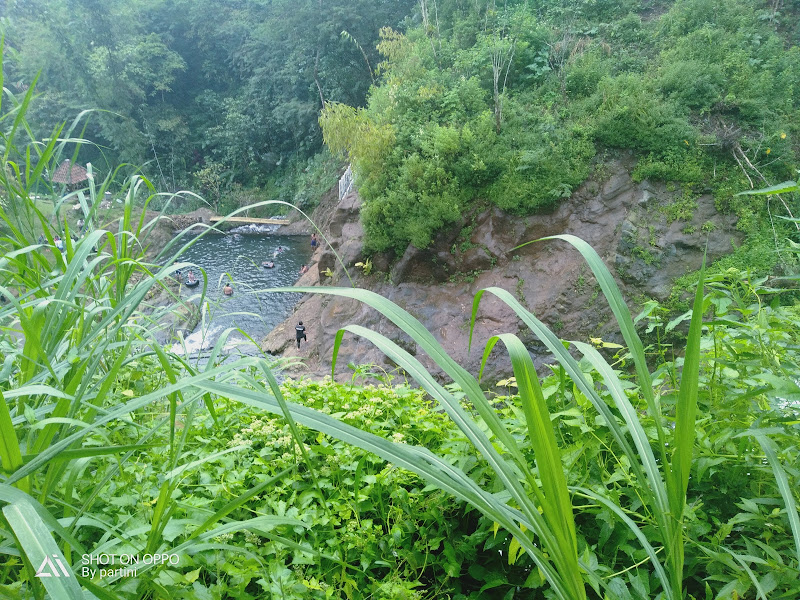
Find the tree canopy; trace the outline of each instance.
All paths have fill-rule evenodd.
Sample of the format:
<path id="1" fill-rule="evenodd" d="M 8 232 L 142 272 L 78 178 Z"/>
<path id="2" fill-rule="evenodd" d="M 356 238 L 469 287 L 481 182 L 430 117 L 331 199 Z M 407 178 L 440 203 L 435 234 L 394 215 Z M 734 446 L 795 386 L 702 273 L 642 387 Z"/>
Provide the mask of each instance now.
<path id="1" fill-rule="evenodd" d="M 81 111 L 93 109 L 85 136 L 97 142 L 97 148 L 83 150 L 85 160 L 110 166 L 124 162 L 143 165 L 156 184 L 165 189 L 179 189 L 209 161 L 223 165 L 229 180 L 258 185 L 293 161 L 303 161 L 322 149 L 317 117 L 324 100 L 363 105 L 379 58 L 375 47 L 381 26 L 399 27 L 412 6 L 411 0 L 372 3 L 365 0 L 226 0 L 222 2 L 206 0 L 10 0 L 5 6 L 2 24 L 5 40 L 4 73 L 13 90 L 20 91 L 38 75 L 39 98 L 28 118 L 45 133 L 55 122 L 72 121 Z"/>

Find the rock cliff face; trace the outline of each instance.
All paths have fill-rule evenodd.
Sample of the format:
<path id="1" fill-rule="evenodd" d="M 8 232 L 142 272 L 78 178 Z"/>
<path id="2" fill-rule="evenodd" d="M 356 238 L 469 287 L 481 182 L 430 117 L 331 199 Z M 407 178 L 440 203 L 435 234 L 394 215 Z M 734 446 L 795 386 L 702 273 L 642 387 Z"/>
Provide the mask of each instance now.
<path id="1" fill-rule="evenodd" d="M 615 328 L 602 293 L 578 252 L 561 240 L 538 242 L 513 250 L 522 243 L 557 234 L 574 234 L 590 243 L 606 263 L 629 299 L 645 297 L 666 298 L 676 277 L 698 269 L 707 243 L 710 261 L 730 251 L 740 239 L 733 217 L 716 212 L 711 196 L 685 197 L 661 184 L 633 182 L 629 174 L 631 165 L 622 159 L 611 166 L 605 179 L 588 181 L 551 213 L 521 218 L 490 208 L 466 217 L 423 251 L 411 246 L 393 265 L 388 256 L 374 256 L 372 273 L 366 277 L 354 263 L 365 259 L 362 255 L 363 230 L 359 222 L 360 199 L 354 192 L 341 199 L 327 197 L 315 215 L 331 245 L 317 250 L 312 268 L 297 285 L 350 285 L 331 249 L 338 251 L 356 285 L 377 292 L 410 312 L 434 335 L 453 358 L 472 373 L 478 372 L 485 342 L 497 333 L 512 332 L 521 336 L 539 365 L 549 360 L 542 347 L 507 305 L 488 293 L 482 298 L 470 352 L 469 348 L 469 322 L 473 297 L 479 290 L 493 286 L 506 289 L 562 338 L 586 340 L 589 336 L 614 337 Z M 297 373 L 317 377 L 329 374 L 335 333 L 346 324 L 358 324 L 382 333 L 412 353 L 436 374 L 438 369 L 403 332 L 373 310 L 357 302 L 327 295 L 308 294 L 297 306 L 293 315 L 268 335 L 263 346 L 271 354 L 301 358 L 305 364 Z M 377 365 L 389 371 L 393 365 L 369 342 L 346 333 L 340 352 L 336 378 L 349 378 L 348 363 Z M 498 345 L 489 359 L 487 375 L 491 380 L 511 373 L 510 362 Z M 294 325 L 299 319 L 305 323 L 309 340 L 298 350 L 294 342 Z M 321 275 L 327 268 L 334 272 L 333 278 Z"/>

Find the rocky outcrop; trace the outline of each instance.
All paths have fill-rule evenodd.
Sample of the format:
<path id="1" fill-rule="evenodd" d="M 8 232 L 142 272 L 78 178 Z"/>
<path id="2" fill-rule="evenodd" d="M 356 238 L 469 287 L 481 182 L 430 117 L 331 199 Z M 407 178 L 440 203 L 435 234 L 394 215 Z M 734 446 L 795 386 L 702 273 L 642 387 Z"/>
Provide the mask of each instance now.
<path id="1" fill-rule="evenodd" d="M 545 352 L 507 305 L 488 293 L 481 301 L 470 351 L 469 326 L 473 298 L 479 290 L 496 286 L 505 289 L 563 338 L 584 340 L 590 336 L 615 337 L 610 312 L 587 266 L 577 251 L 560 239 L 521 245 L 532 240 L 565 233 L 579 236 L 593 246 L 620 283 L 627 298 L 666 298 L 676 277 L 699 268 L 707 246 L 710 261 L 730 251 L 741 239 L 732 216 L 716 212 L 711 196 L 687 197 L 660 184 L 634 182 L 629 175 L 631 164 L 621 159 L 609 169 L 610 175 L 602 181 L 589 181 L 550 213 L 521 218 L 492 207 L 468 216 L 438 238 L 424 251 L 410 246 L 401 257 L 374 256 L 372 272 L 367 275 L 353 264 L 362 260 L 363 230 L 358 220 L 360 201 L 354 192 L 315 214 L 331 244 L 316 251 L 312 270 L 298 285 L 349 285 L 340 262 L 344 263 L 356 286 L 372 289 L 410 312 L 434 335 L 450 355 L 471 372 L 478 373 L 486 340 L 501 332 L 517 333 L 526 343 L 539 365 L 549 360 Z M 298 304 L 292 316 L 268 336 L 263 347 L 273 354 L 303 358 L 302 374 L 314 376 L 329 375 L 333 341 L 338 330 L 348 324 L 359 324 L 384 334 L 420 359 L 432 372 L 439 370 L 401 330 L 375 311 L 355 301 L 322 294 L 309 294 Z M 393 366 L 371 343 L 346 333 L 339 355 L 338 376 L 349 377 L 346 363 L 373 363 L 387 370 Z M 510 363 L 498 345 L 488 360 L 488 377 L 501 377 L 510 373 Z M 303 319 L 309 341 L 298 350 L 293 342 L 294 324 Z M 334 277 L 322 275 L 329 268 Z"/>

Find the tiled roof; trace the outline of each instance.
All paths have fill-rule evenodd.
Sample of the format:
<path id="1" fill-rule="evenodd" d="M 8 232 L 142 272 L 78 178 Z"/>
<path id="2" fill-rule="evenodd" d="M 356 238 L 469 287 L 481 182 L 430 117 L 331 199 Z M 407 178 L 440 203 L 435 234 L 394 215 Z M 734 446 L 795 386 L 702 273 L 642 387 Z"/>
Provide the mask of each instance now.
<path id="1" fill-rule="evenodd" d="M 76 184 L 89 178 L 86 170 L 83 166 L 76 164 L 72 164 L 70 160 L 68 159 L 62 162 L 53 175 L 51 180 L 53 183 Z"/>

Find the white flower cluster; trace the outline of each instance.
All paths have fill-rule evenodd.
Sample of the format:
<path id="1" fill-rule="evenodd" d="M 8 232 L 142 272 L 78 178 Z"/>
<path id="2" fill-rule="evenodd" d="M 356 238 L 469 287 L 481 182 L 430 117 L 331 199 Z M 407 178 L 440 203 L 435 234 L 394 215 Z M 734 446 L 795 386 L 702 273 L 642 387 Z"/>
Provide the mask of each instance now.
<path id="1" fill-rule="evenodd" d="M 289 433 L 288 425 L 281 425 L 272 419 L 264 418 L 256 418 L 248 426 L 244 427 L 238 432 L 234 434 L 232 439 L 228 444 L 229 447 L 239 446 L 245 444 L 253 445 L 256 442 L 278 446 L 286 446 L 292 444 L 292 439 Z"/>
<path id="2" fill-rule="evenodd" d="M 258 546 L 262 544 L 262 540 L 259 535 L 247 530 L 245 533 L 245 541 L 254 545 Z"/>

